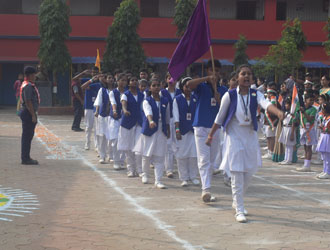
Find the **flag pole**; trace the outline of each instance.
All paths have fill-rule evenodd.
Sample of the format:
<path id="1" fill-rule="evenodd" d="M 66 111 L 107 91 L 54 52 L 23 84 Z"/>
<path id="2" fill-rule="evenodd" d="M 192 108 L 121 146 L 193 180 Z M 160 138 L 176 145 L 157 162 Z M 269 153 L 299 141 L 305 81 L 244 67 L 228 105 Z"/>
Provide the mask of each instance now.
<path id="1" fill-rule="evenodd" d="M 212 65 L 213 75 L 215 75 L 215 66 L 214 62 L 213 49 L 212 45 L 210 45 L 210 50 Z"/>

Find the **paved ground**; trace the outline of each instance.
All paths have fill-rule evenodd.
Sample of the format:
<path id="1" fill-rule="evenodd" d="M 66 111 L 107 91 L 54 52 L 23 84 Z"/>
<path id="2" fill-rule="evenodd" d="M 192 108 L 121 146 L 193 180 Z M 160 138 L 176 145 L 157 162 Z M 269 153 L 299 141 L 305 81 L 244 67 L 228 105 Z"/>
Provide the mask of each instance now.
<path id="1" fill-rule="evenodd" d="M 330 181 L 322 181 L 314 179 L 315 173 L 300 174 L 293 171 L 295 165 L 283 167 L 269 161 L 264 161 L 264 166 L 254 178 L 246 198 L 246 207 L 250 214 L 248 223 L 240 224 L 234 221 L 234 213 L 231 207 L 231 190 L 224 185 L 221 176 L 216 176 L 213 180 L 213 192 L 218 200 L 207 206 L 200 201 L 200 189 L 196 187 L 181 188 L 178 179 L 165 179 L 164 183 L 170 188 L 163 190 L 155 189 L 151 184 L 143 185 L 138 178 L 128 180 L 125 171 L 115 172 L 111 165 L 99 165 L 94 151 L 83 151 L 84 133 L 75 133 L 70 130 L 72 117 L 68 116 L 41 116 L 32 147 L 32 157 L 39 160 L 40 166 L 22 166 L 19 159 L 21 126 L 20 121 L 13 109 L 0 109 L 0 249 L 6 250 L 21 249 L 35 250 L 44 249 L 88 249 L 93 250 L 112 249 L 256 249 L 330 249 Z M 317 173 L 321 170 L 321 166 L 312 166 Z"/>

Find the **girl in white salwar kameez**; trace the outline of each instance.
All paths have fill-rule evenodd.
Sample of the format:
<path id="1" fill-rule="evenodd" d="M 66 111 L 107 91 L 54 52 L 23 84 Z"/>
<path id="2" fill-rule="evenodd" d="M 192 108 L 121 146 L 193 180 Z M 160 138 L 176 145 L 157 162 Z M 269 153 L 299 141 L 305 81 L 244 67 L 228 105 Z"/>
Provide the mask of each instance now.
<path id="1" fill-rule="evenodd" d="M 110 109 L 109 132 L 109 141 L 113 155 L 114 169 L 119 171 L 124 163 L 125 156 L 123 152 L 119 151 L 117 148 L 119 129 L 121 121 L 122 115 L 122 105 L 120 101 L 122 95 L 124 94 L 127 83 L 127 78 L 126 74 L 120 73 L 117 79 L 118 88 L 112 90 L 109 95 L 111 106 L 110 104 Z"/>
<path id="2" fill-rule="evenodd" d="M 187 77 L 180 82 L 179 87 L 183 94 L 178 95 L 174 98 L 173 105 L 173 120 L 175 125 L 176 145 L 175 156 L 177 160 L 178 166 L 179 177 L 182 182 L 180 186 L 184 187 L 188 185 L 188 181 L 191 181 L 194 185 L 198 185 L 201 183 L 197 178 L 198 171 L 197 158 L 197 153 L 192 122 L 193 122 L 196 108 L 196 97 L 191 95 L 191 90 L 186 86 L 187 81 L 191 80 L 193 78 Z"/>
<path id="3" fill-rule="evenodd" d="M 165 156 L 167 149 L 167 140 L 170 136 L 170 130 L 169 126 L 170 116 L 169 103 L 168 99 L 159 95 L 160 89 L 160 83 L 158 79 L 151 79 L 150 94 L 143 102 L 143 112 L 144 112 L 142 128 L 142 133 L 133 151 L 142 155 L 142 169 L 143 173 L 142 178 L 142 183 L 147 184 L 151 160 L 154 166 L 155 180 L 155 186 L 158 188 L 163 189 L 167 187 L 160 182 L 163 175 L 164 169 Z"/>
<path id="4" fill-rule="evenodd" d="M 121 121 L 121 125 L 119 129 L 118 141 L 117 148 L 120 151 L 124 151 L 126 156 L 127 168 L 128 171 L 127 176 L 130 177 L 134 177 L 139 176 L 142 172 L 142 158 L 141 154 L 136 154 L 132 151 L 141 134 L 142 118 L 142 103 L 144 99 L 144 95 L 138 90 L 138 79 L 135 77 L 131 77 L 129 80 L 129 90 L 124 93 L 121 97 L 121 100 L 123 112 L 123 116 Z"/>
<path id="5" fill-rule="evenodd" d="M 99 163 L 105 164 L 108 150 L 108 142 L 109 134 L 108 136 L 109 108 L 110 103 L 109 98 L 109 93 L 111 89 L 112 84 L 105 77 L 105 75 L 100 75 L 99 80 L 103 86 L 99 89 L 96 100 L 95 99 L 94 105 L 96 108 L 95 116 L 98 122 L 96 124 L 96 131 L 98 146 L 97 144 L 98 153 L 100 157 Z"/>
<path id="6" fill-rule="evenodd" d="M 235 217 L 238 222 L 246 222 L 246 216 L 247 212 L 244 208 L 244 195 L 247 189 L 252 176 L 256 173 L 258 169 L 262 164 L 257 132 L 258 128 L 257 117 L 257 109 L 258 105 L 269 112 L 275 114 L 282 120 L 283 118 L 283 113 L 268 101 L 264 97 L 260 92 L 249 88 L 253 81 L 251 68 L 247 65 L 241 65 L 237 71 L 237 75 L 238 87 L 226 93 L 222 99 L 220 109 L 208 138 L 206 144 L 211 145 L 213 133 L 222 125 L 225 132 L 225 143 L 226 147 L 224 151 L 223 160 L 220 167 L 223 170 L 230 170 L 232 180 L 231 182 L 233 201 L 232 205 L 236 212 Z"/>

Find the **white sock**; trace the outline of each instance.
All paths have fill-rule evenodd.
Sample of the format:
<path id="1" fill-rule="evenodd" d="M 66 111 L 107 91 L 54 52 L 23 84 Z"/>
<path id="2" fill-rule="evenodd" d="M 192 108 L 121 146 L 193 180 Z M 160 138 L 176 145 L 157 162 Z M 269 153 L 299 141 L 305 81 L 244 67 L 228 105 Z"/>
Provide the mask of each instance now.
<path id="1" fill-rule="evenodd" d="M 310 160 L 304 160 L 304 166 L 309 168 L 310 166 Z"/>
<path id="2" fill-rule="evenodd" d="M 288 146 L 287 149 L 288 156 L 287 159 L 288 162 L 292 162 L 293 154 L 293 146 Z"/>

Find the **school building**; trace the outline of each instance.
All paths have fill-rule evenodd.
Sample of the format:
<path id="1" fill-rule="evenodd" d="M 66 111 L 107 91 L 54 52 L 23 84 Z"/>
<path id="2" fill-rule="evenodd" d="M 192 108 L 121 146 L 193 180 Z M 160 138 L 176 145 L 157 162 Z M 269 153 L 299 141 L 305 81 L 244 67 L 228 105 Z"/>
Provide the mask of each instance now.
<path id="1" fill-rule="evenodd" d="M 247 54 L 251 60 L 266 54 L 270 45 L 275 44 L 281 35 L 282 27 L 286 19 L 300 18 L 309 45 L 304 54 L 303 62 L 305 67 L 314 74 L 319 75 L 327 72 L 330 62 L 321 43 L 327 39 L 323 29 L 329 16 L 329 0 L 207 0 L 207 9 L 209 18 L 214 55 L 226 66 L 231 67 L 234 54 L 233 44 L 237 41 L 240 33 L 247 37 L 248 43 Z M 37 54 L 40 41 L 38 29 L 38 10 L 42 0 L 0 0 L 0 105 L 15 105 L 15 99 L 13 85 L 18 73 L 22 72 L 24 65 L 31 64 L 39 64 Z M 121 0 L 66 0 L 71 10 L 70 20 L 72 32 L 67 43 L 74 64 L 89 63 L 95 63 L 96 49 L 100 48 L 100 54 L 103 56 L 108 27 L 113 22 L 113 14 L 120 4 Z M 175 0 L 136 0 L 140 8 L 142 20 L 138 31 L 147 57 L 147 62 L 152 65 L 159 64 L 164 66 L 169 60 L 179 40 L 176 36 L 176 27 L 173 23 Z M 57 84 L 57 100 L 60 105 L 70 105 L 70 95 L 69 74 L 65 74 Z M 207 59 L 211 56 L 206 53 L 201 60 Z"/>

